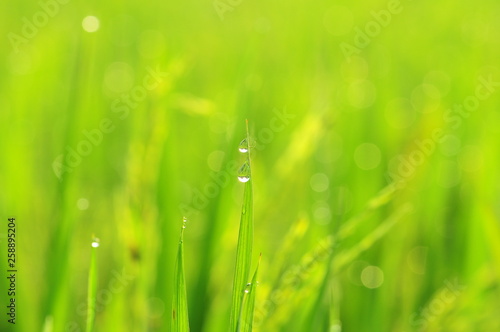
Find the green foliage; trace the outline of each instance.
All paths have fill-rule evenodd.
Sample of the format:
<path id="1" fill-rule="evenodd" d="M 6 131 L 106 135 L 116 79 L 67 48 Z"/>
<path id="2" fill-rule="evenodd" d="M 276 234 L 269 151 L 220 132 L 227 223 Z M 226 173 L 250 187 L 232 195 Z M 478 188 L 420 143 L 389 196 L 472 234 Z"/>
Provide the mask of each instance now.
<path id="1" fill-rule="evenodd" d="M 232 302 L 230 318 L 230 324 L 229 331 L 240 331 L 238 328 L 241 316 L 248 320 L 247 310 L 242 307 L 245 294 L 249 280 L 252 257 L 254 222 L 253 217 L 254 213 L 253 198 L 253 180 L 251 170 L 251 147 L 247 120 L 247 134 L 245 139 L 244 148 L 246 158 L 245 162 L 240 170 L 239 178 L 244 178 L 245 184 L 242 209 L 239 230 L 236 260 L 234 276 Z M 249 297 L 254 297 L 254 291 Z"/>
<path id="2" fill-rule="evenodd" d="M 183 237 L 186 219 L 184 220 L 182 228 L 178 247 L 178 251 L 175 269 L 174 270 L 175 275 L 174 294 L 172 304 L 172 317 L 171 332 L 190 332 L 189 325 L 188 309 L 186 288 L 184 266 L 184 250 Z"/>
<path id="3" fill-rule="evenodd" d="M 128 331 L 169 332 L 172 327 L 171 303 L 179 323 L 188 321 L 192 332 L 214 332 L 249 328 L 256 332 L 364 331 L 438 332 L 500 331 L 497 309 L 500 305 L 499 149 L 500 93 L 498 1 L 480 0 L 472 4 L 447 1 L 269 1 L 205 1 L 46 1 L 0 3 L 0 30 L 4 32 L 0 47 L 0 152 L 0 210 L 20 221 L 16 235 L 19 275 L 16 286 L 17 318 L 15 332 Z M 251 126 L 251 160 L 238 151 L 247 118 Z M 179 247 L 178 221 L 185 215 L 191 223 L 184 235 L 186 246 Z M 94 231 L 107 243 L 89 253 L 88 239 Z M 6 220 L 0 232 L 4 272 L 6 267 Z M 7 303 L 8 279 L 0 279 L 0 303 Z M 257 292 L 253 287 L 257 248 L 263 255 L 259 265 Z M 91 14 L 100 20 L 99 30 L 87 32 L 96 21 L 83 19 Z M 0 331 L 14 331 L 6 319 L 1 319 Z M 250 175 L 250 181 L 241 184 L 237 177 Z"/>
<path id="4" fill-rule="evenodd" d="M 92 243 L 90 265 L 88 275 L 88 281 L 87 304 L 87 313 L 86 332 L 90 332 L 94 331 L 95 318 L 96 308 L 96 302 L 98 279 L 97 257 L 97 252 L 99 244 L 98 240 L 94 239 Z"/>
<path id="5" fill-rule="evenodd" d="M 242 304 L 240 309 L 240 313 L 237 324 L 237 332 L 251 332 L 253 327 L 254 313 L 256 294 L 258 284 L 257 277 L 260 264 L 260 259 L 259 262 L 251 280 L 251 282 L 247 284 L 245 288 L 244 293 Z"/>

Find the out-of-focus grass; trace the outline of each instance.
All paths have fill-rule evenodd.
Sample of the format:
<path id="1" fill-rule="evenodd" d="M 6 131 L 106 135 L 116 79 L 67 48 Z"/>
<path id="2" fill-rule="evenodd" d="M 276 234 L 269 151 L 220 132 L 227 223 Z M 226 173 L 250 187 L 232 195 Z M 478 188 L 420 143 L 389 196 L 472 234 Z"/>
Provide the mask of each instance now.
<path id="1" fill-rule="evenodd" d="M 242 2 L 220 20 L 211 2 L 104 2 L 72 0 L 65 4 L 15 53 L 7 34 L 23 32 L 23 16 L 30 20 L 41 10 L 38 3 L 1 2 L 0 78 L 0 152 L 0 212 L 18 219 L 18 331 L 68 331 L 85 330 L 89 258 L 87 240 L 94 231 L 107 240 L 99 247 L 95 331 L 168 331 L 178 236 L 176 220 L 189 213 L 190 231 L 186 233 L 186 276 L 191 331 L 225 331 L 230 316 L 231 286 L 243 187 L 236 175 L 241 156 L 237 148 L 248 118 L 255 145 L 253 159 L 255 246 L 262 253 L 253 329 L 265 331 L 271 325 L 282 331 L 306 331 L 340 323 L 345 331 L 454 331 L 498 331 L 500 323 L 494 308 L 499 307 L 499 175 L 499 86 L 456 126 L 445 117 L 449 109 L 475 94 L 481 76 L 499 82 L 498 2 L 485 0 L 474 3 L 401 1 L 402 10 L 348 62 L 338 46 L 355 41 L 357 31 L 373 20 L 372 13 L 388 9 L 388 1 L 337 2 Z M 414 170 L 404 188 L 386 196 L 386 203 L 364 215 L 366 204 L 389 184 L 386 171 L 394 172 L 399 154 L 407 157 L 419 148 L 417 143 L 432 137 L 433 129 L 442 129 L 447 136 Z M 115 127 L 59 181 L 51 166 L 58 156 L 76 148 L 107 118 Z M 121 118 L 114 102 L 139 85 L 156 68 L 168 74 Z M 331 259 L 315 263 L 315 269 L 305 269 L 322 239 L 338 237 L 347 234 L 333 251 Z M 373 242 L 365 240 L 407 205 L 414 208 Z M 82 29 L 82 19 L 93 14 L 100 20 L 99 30 L 91 34 Z M 304 306 L 282 301 L 287 295 L 307 297 Z M 4 303 L 7 279 L 0 279 L 0 298 Z M 7 331 L 12 327 L 2 318 L 0 330 Z M 351 229 L 349 221 L 361 214 L 362 218 Z M 0 246 L 4 243 L 6 228 L 0 230 Z M 344 29 L 346 34 L 330 33 Z"/>

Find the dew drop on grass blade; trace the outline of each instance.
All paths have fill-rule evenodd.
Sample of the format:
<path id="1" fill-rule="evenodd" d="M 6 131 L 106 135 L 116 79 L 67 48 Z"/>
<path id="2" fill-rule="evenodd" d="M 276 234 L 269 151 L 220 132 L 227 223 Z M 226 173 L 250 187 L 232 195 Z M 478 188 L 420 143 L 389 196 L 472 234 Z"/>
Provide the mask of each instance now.
<path id="1" fill-rule="evenodd" d="M 241 307 L 237 330 L 239 332 L 252 332 L 254 311 L 255 306 L 256 288 L 258 284 L 257 277 L 260 264 L 260 255 L 259 260 L 256 268 L 252 278 L 251 282 L 247 284 L 244 290 L 243 302 Z"/>
<path id="2" fill-rule="evenodd" d="M 185 217 L 183 220 L 178 248 L 177 258 L 174 273 L 174 291 L 172 303 L 172 315 L 171 332 L 189 332 L 189 322 L 188 313 L 187 296 L 185 279 L 184 268 L 183 236 L 186 226 L 187 220 Z"/>
<path id="3" fill-rule="evenodd" d="M 251 172 L 250 171 L 250 165 L 248 161 L 246 161 L 240 168 L 238 171 L 238 179 L 239 181 L 244 183 L 249 181 L 250 179 Z"/>
<path id="4" fill-rule="evenodd" d="M 91 246 L 91 259 L 89 271 L 88 284 L 87 310 L 86 332 L 92 332 L 94 329 L 95 314 L 96 304 L 97 282 L 97 251 L 100 243 L 99 239 L 94 237 Z"/>
<path id="5" fill-rule="evenodd" d="M 241 153 L 247 153 L 249 149 L 248 146 L 248 142 L 247 138 L 244 138 L 240 143 L 238 148 Z"/>
<path id="6" fill-rule="evenodd" d="M 248 150 L 246 153 L 246 161 L 240 169 L 238 173 L 238 180 L 244 183 L 244 192 L 238 239 L 237 250 L 236 264 L 233 285 L 233 290 L 230 320 L 230 332 L 237 332 L 238 325 L 245 289 L 250 273 L 253 237 L 253 193 L 251 177 L 250 147 L 247 145 Z M 246 139 L 248 143 L 249 137 L 248 120 L 246 126 L 247 135 Z"/>

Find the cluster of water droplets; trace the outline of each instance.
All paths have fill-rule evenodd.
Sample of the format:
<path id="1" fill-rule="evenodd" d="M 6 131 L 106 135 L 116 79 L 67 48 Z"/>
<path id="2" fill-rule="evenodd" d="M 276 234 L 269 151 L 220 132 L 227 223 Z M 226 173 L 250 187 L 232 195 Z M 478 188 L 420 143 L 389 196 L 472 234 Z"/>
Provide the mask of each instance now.
<path id="1" fill-rule="evenodd" d="M 251 288 L 252 284 L 253 283 L 247 283 L 245 288 L 244 293 L 248 294 L 249 293 L 250 293 Z M 259 284 L 258 280 L 255 284 L 255 286 L 258 286 Z"/>
<path id="2" fill-rule="evenodd" d="M 182 228 L 185 229 L 186 227 L 187 221 L 188 221 L 186 217 L 183 217 L 183 221 Z"/>
<path id="3" fill-rule="evenodd" d="M 247 159 L 243 165 L 239 168 L 238 173 L 238 180 L 243 183 L 248 182 L 250 179 L 251 170 L 250 169 L 249 159 L 247 157 Z M 249 149 L 249 146 L 248 141 L 245 137 L 240 143 L 238 147 L 238 150 L 242 153 L 248 153 Z"/>
<path id="4" fill-rule="evenodd" d="M 246 286 L 245 290 L 244 291 L 245 293 L 249 293 L 250 291 L 251 283 L 247 283 Z"/>

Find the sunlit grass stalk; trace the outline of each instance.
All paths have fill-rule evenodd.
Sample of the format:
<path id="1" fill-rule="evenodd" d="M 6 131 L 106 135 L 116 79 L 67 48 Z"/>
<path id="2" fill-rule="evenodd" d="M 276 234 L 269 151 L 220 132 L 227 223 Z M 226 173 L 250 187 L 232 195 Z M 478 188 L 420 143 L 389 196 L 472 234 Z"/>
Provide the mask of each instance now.
<path id="1" fill-rule="evenodd" d="M 232 303 L 230 317 L 230 327 L 229 331 L 233 332 L 238 330 L 238 323 L 246 287 L 250 273 L 252 252 L 253 240 L 253 195 L 251 169 L 250 144 L 248 144 L 247 157 L 246 162 L 248 165 L 248 174 L 249 179 L 245 184 L 242 211 L 241 215 L 237 249 L 236 264 L 233 285 Z M 247 135 L 246 136 L 247 143 L 250 143 L 248 125 L 248 120 L 246 126 Z"/>
<path id="2" fill-rule="evenodd" d="M 98 277 L 97 264 L 97 252 L 99 245 L 99 240 L 94 238 L 92 243 L 91 254 L 91 259 L 89 271 L 88 284 L 87 310 L 86 332 L 91 332 L 94 330 L 95 314 L 96 304 L 97 282 Z"/>
<path id="3" fill-rule="evenodd" d="M 177 259 L 174 272 L 174 289 L 172 305 L 172 315 L 171 332 L 189 332 L 189 323 L 188 310 L 186 286 L 185 280 L 184 263 L 183 240 L 183 236 L 186 220 L 185 218 L 182 226 L 178 248 Z"/>

